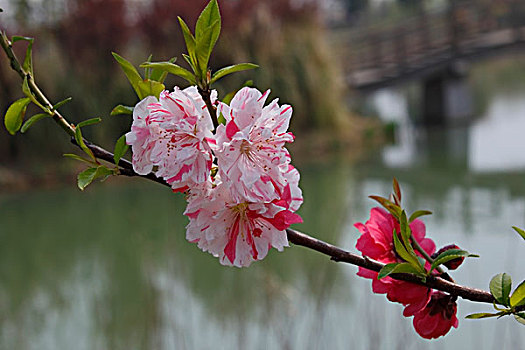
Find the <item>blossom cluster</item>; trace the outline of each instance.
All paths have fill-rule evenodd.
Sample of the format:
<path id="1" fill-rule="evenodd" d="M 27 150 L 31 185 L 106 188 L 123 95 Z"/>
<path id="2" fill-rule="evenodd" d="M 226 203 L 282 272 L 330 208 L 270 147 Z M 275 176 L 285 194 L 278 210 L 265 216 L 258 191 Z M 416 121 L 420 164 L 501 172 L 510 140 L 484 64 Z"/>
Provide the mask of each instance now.
<path id="1" fill-rule="evenodd" d="M 413 325 L 417 333 L 424 338 L 430 339 L 437 338 L 446 334 L 453 327 L 457 328 L 458 322 L 456 315 L 457 308 L 455 298 L 442 292 L 433 290 L 428 287 L 386 277 L 378 279 L 378 273 L 360 267 L 357 275 L 366 278 L 372 279 L 372 289 L 374 293 L 385 294 L 388 300 L 403 304 L 405 308 L 402 314 L 406 317 L 414 316 Z M 381 208 L 372 208 L 370 218 L 365 224 L 357 223 L 353 225 L 360 231 L 361 235 L 357 242 L 356 247 L 364 255 L 385 264 L 391 263 L 402 262 L 394 250 L 393 235 L 400 231 L 399 224 L 393 215 Z M 417 219 L 410 223 L 412 237 L 429 256 L 435 253 L 436 247 L 435 243 L 429 238 L 425 238 L 425 225 L 421 220 Z M 429 269 L 428 262 L 425 269 Z M 420 252 L 416 253 L 421 256 Z"/>
<path id="2" fill-rule="evenodd" d="M 294 136 L 287 131 L 292 113 L 292 107 L 288 105 L 279 106 L 277 98 L 265 106 L 269 91 L 262 93 L 256 89 L 246 87 L 237 92 L 229 105 L 217 100 L 217 93 L 213 91 L 210 99 L 216 110 L 218 116 L 211 116 L 205 102 L 196 87 L 192 86 L 183 90 L 175 87 L 173 92 L 163 91 L 158 98 L 150 96 L 139 102 L 134 109 L 131 131 L 126 134 L 126 143 L 132 146 L 133 156 L 132 161 L 134 169 L 137 173 L 144 175 L 152 172 L 170 184 L 174 192 L 186 192 L 188 204 L 184 213 L 189 219 L 186 234 L 187 239 L 220 259 L 221 264 L 240 267 L 250 265 L 252 261 L 264 259 L 271 247 L 281 250 L 288 245 L 286 230 L 291 224 L 301 222 L 301 217 L 295 213 L 303 202 L 302 193 L 299 187 L 299 172 L 291 164 L 290 154 L 285 147 L 286 143 L 293 142 Z M 226 120 L 215 129 L 211 118 L 221 116 Z"/>

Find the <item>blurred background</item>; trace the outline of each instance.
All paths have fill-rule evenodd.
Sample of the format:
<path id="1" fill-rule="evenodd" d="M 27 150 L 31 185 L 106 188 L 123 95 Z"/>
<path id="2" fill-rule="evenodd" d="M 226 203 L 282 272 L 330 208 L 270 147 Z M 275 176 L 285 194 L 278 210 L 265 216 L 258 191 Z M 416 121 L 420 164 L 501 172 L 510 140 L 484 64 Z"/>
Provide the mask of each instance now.
<path id="1" fill-rule="evenodd" d="M 219 0 L 224 28 L 210 63 L 214 70 L 231 63 L 255 62 L 259 69 L 225 78 L 216 87 L 222 97 L 249 79 L 261 90 L 271 88 L 271 96 L 295 107 L 291 129 L 297 137 L 291 148 L 295 166 L 299 169 L 305 202 L 300 212 L 305 222 L 296 228 L 353 251 L 358 234 L 352 223 L 366 221 L 372 204 L 368 194 L 388 195 L 393 175 L 400 180 L 407 210 L 430 209 L 435 215 L 425 219 L 428 233 L 439 246 L 454 243 L 482 257 L 468 262 L 453 276 L 460 283 L 487 290 L 490 277 L 503 271 L 511 274 L 516 285 L 525 278 L 523 251 L 525 243 L 509 228 L 513 225 L 525 227 L 525 2 L 518 0 L 269 0 Z M 408 319 L 401 317 L 402 308 L 371 292 L 370 281 L 356 278 L 354 267 L 336 264 L 319 254 L 297 247 L 270 253 L 265 260 L 243 270 L 221 267 L 217 260 L 185 241 L 184 198 L 148 181 L 116 178 L 91 185 L 83 194 L 75 188 L 75 175 L 83 166 L 60 156 L 75 150 L 65 135 L 50 120 L 43 120 L 23 135 L 11 136 L 0 127 L 0 349 L 205 349 L 209 348 L 302 349 L 441 349 L 446 346 L 482 349 L 518 349 L 525 341 L 523 327 L 512 319 L 480 321 L 464 320 L 466 313 L 489 311 L 491 306 L 459 302 L 460 327 L 439 341 L 424 341 L 415 334 Z M 85 128 L 86 136 L 111 150 L 116 139 L 129 130 L 130 116 L 109 117 L 109 113 L 116 104 L 135 105 L 137 99 L 110 53 L 114 50 L 138 66 L 152 53 L 154 62 L 176 57 L 182 63 L 183 41 L 176 15 L 193 25 L 206 0 L 0 0 L 0 27 L 10 34 L 35 37 L 34 54 L 36 80 L 54 103 L 72 95 L 73 101 L 61 109 L 73 123 L 99 115 L 104 120 L 99 127 Z M 0 53 L 0 111 L 3 115 L 12 101 L 22 97 L 19 78 L 11 71 L 4 55 Z M 170 88 L 184 82 L 171 77 L 165 84 Z M 18 56 L 23 57 L 25 47 L 19 44 Z"/>

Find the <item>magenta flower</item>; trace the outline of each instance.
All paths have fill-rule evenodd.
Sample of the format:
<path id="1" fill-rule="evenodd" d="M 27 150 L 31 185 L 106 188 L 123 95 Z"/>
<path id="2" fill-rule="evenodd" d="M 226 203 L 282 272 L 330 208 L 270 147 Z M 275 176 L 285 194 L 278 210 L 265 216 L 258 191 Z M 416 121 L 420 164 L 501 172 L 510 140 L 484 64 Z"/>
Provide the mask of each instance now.
<path id="1" fill-rule="evenodd" d="M 208 185 L 191 191 L 188 200 L 188 205 L 184 214 L 191 220 L 187 226 L 187 239 L 191 242 L 195 242 L 203 251 L 207 251 L 219 258 L 221 264 L 241 267 L 250 265 L 252 261 L 263 259 L 267 254 L 269 249 L 273 247 L 280 251 L 288 244 L 286 230 L 291 224 L 301 222 L 300 216 L 294 213 L 291 205 L 287 208 L 280 205 L 282 203 L 268 203 L 238 202 L 232 197 L 231 185 L 222 182 L 215 186 L 210 183 Z M 293 199 L 286 203 L 294 203 Z M 292 188 L 295 184 L 290 184 Z"/>
<path id="2" fill-rule="evenodd" d="M 219 102 L 218 113 L 222 114 L 226 120 L 226 125 L 220 125 L 217 130 L 216 137 L 216 143 L 213 147 L 218 160 L 219 172 L 222 179 L 235 184 L 232 190 L 232 196 L 239 202 L 246 200 L 252 202 L 269 202 L 279 198 L 279 193 L 286 182 L 283 170 L 288 171 L 287 166 L 290 162 L 290 155 L 284 146 L 288 142 L 292 142 L 294 138 L 292 134 L 287 131 L 292 113 L 292 107 L 287 105 L 279 106 L 277 98 L 267 106 L 263 107 L 270 90 L 263 94 L 256 89 L 245 87 L 238 92 L 232 100 L 230 106 Z"/>
<path id="3" fill-rule="evenodd" d="M 365 224 L 357 223 L 354 226 L 362 233 L 361 237 L 357 240 L 356 248 L 366 256 L 383 263 L 403 262 L 397 256 L 394 249 L 393 236 L 394 230 L 399 233 L 399 225 L 393 216 L 381 208 L 373 208 L 370 214 L 370 218 Z M 377 279 L 378 273 L 360 267 L 357 274 L 359 276 L 372 279 L 372 289 L 374 293 L 385 294 L 390 301 L 394 302 L 398 302 L 406 306 L 404 313 L 405 316 L 411 316 L 426 305 L 430 297 L 429 288 L 408 282 L 396 280 L 388 277 Z M 430 239 L 425 237 L 425 227 L 422 221 L 416 219 L 410 225 L 413 237 L 430 256 L 435 250 L 435 243 Z"/>
<path id="4" fill-rule="evenodd" d="M 438 338 L 448 333 L 452 326 L 453 327 L 458 328 L 458 320 L 456 316 L 457 306 L 454 298 L 442 292 L 437 291 L 433 291 L 430 300 L 426 306 L 414 315 L 413 324 L 416 331 L 421 337 L 428 339 Z"/>
<path id="5" fill-rule="evenodd" d="M 133 161 L 134 166 L 143 173 L 148 173 L 156 166 L 155 174 L 168 182 L 175 191 L 184 191 L 193 185 L 205 182 L 209 176 L 213 159 L 211 149 L 207 141 L 212 139 L 213 124 L 204 102 L 194 86 L 183 90 L 176 87 L 172 93 L 163 90 L 158 101 L 153 98 L 149 97 L 139 103 L 134 111 L 134 119 L 131 132 L 126 135 L 128 144 L 131 144 L 134 156 Z"/>

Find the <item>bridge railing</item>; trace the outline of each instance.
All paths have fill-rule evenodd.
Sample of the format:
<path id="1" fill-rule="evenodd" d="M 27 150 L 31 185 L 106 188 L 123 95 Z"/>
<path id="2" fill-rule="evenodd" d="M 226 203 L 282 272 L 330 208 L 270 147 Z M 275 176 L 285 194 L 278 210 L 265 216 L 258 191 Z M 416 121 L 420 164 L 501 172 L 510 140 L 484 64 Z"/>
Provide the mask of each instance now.
<path id="1" fill-rule="evenodd" d="M 378 23 L 348 30 L 345 35 L 344 53 L 346 71 L 354 80 L 354 85 L 360 85 L 359 80 L 366 81 L 374 70 L 380 70 L 380 74 L 386 78 L 433 64 L 433 62 L 445 60 L 455 56 L 508 44 L 525 39 L 525 0 L 489 0 L 465 1 L 449 0 L 449 6 L 427 12 L 421 8 L 418 14 L 403 18 L 393 23 Z"/>

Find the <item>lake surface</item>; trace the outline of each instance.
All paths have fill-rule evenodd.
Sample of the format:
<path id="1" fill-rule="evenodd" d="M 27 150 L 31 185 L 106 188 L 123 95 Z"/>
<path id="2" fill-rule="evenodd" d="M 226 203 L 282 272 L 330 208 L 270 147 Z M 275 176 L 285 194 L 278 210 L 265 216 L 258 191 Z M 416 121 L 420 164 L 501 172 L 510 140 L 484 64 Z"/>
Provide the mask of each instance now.
<path id="1" fill-rule="evenodd" d="M 266 259 L 246 269 L 222 267 L 216 259 L 185 240 L 184 199 L 161 186 L 140 180 L 134 182 L 111 179 L 106 183 L 93 185 L 84 192 L 77 191 L 72 183 L 61 189 L 0 195 L 0 349 L 441 349 L 445 347 L 472 349 L 518 349 L 525 344 L 525 328 L 512 319 L 476 321 L 463 319 L 468 313 L 490 311 L 492 306 L 458 301 L 459 329 L 451 331 L 447 337 L 432 341 L 421 340 L 413 331 L 410 319 L 402 317 L 402 306 L 388 302 L 383 295 L 372 295 L 370 281 L 356 277 L 356 267 L 332 262 L 321 254 L 296 246 L 288 248 L 282 253 L 271 251 Z M 374 204 L 367 196 L 373 194 L 388 195 L 393 175 L 397 177 L 404 191 L 404 204 L 409 210 L 428 209 L 435 213 L 425 219 L 428 234 L 440 246 L 453 243 L 482 256 L 466 262 L 452 277 L 462 284 L 487 290 L 490 278 L 500 272 L 511 273 L 515 285 L 525 279 L 525 241 L 512 231 L 511 226 L 525 227 L 525 151 L 525 82 L 511 91 L 492 91 L 482 114 L 468 126 L 447 130 L 427 131 L 416 128 L 409 122 L 407 100 L 403 89 L 380 91 L 370 99 L 384 119 L 397 118 L 399 125 L 396 143 L 368 155 L 363 161 L 351 163 L 337 157 L 296 165 L 301 172 L 305 202 L 300 212 L 305 222 L 295 228 L 354 252 L 358 233 L 352 224 L 365 221 Z"/>

